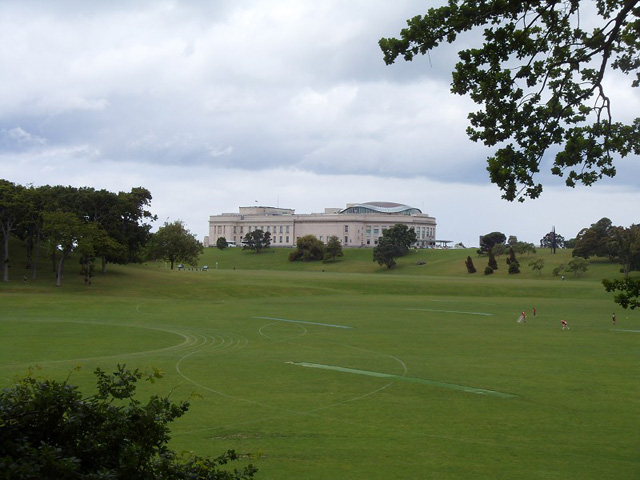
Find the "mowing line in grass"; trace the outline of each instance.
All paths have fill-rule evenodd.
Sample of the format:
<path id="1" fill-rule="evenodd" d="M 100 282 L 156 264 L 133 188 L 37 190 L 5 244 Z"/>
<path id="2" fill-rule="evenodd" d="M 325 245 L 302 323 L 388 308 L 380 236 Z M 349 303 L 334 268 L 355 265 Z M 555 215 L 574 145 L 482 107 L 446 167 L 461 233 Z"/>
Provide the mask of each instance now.
<path id="1" fill-rule="evenodd" d="M 320 323 L 306 321 L 292 320 L 278 318 L 266 317 L 252 317 L 255 319 L 262 319 L 276 321 L 292 323 L 313 325 L 330 327 L 335 328 L 349 329 L 353 329 L 355 327 L 349 326 L 339 325 Z"/>
<path id="2" fill-rule="evenodd" d="M 390 379 L 433 386 L 470 393 L 494 396 L 501 398 L 514 398 L 516 395 L 490 390 L 466 386 L 434 381 L 413 377 L 409 377 L 391 374 L 342 367 L 302 362 L 286 362 L 294 365 L 312 368 L 330 370 L 342 372 Z"/>
<path id="3" fill-rule="evenodd" d="M 640 333 L 640 330 L 636 330 L 620 329 L 611 329 L 614 331 L 623 332 Z"/>
<path id="4" fill-rule="evenodd" d="M 414 308 L 407 308 L 404 310 L 413 311 L 421 311 L 441 313 L 445 313 L 466 314 L 471 315 L 490 316 L 495 315 L 490 313 L 474 312 L 459 311 L 441 310 L 432 309 Z"/>

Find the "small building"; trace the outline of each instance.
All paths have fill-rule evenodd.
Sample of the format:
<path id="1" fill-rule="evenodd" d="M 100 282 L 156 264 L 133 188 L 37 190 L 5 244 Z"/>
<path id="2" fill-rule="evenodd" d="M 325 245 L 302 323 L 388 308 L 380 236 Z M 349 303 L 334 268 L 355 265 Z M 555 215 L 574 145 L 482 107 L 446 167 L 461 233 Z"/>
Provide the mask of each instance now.
<path id="1" fill-rule="evenodd" d="M 239 207 L 239 213 L 227 213 L 209 216 L 209 235 L 205 243 L 215 247 L 218 238 L 223 237 L 228 241 L 240 245 L 244 236 L 250 232 L 258 229 L 271 233 L 271 245 L 275 247 L 294 247 L 298 238 L 308 235 L 313 235 L 325 243 L 329 237 L 336 236 L 344 247 L 373 248 L 384 230 L 396 224 L 404 224 L 415 230 L 417 238 L 416 247 L 423 248 L 433 248 L 436 244 L 436 222 L 435 218 L 423 213 L 420 209 L 392 202 L 367 202 L 369 203 L 348 204 L 345 209 L 333 208 L 326 208 L 324 213 L 298 214 L 292 209 L 263 206 Z"/>

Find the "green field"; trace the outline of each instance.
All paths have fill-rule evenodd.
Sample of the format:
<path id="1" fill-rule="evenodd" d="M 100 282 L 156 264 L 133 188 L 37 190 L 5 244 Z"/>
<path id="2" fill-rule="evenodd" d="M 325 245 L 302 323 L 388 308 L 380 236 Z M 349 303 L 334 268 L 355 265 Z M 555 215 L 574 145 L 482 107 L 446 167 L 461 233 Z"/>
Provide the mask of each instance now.
<path id="1" fill-rule="evenodd" d="M 56 289 L 49 271 L 23 285 L 20 266 L 12 265 L 11 282 L 0 285 L 0 385 L 9 386 L 16 375 L 37 364 L 42 375 L 64 379 L 78 363 L 83 367 L 71 380 L 90 390 L 95 366 L 109 369 L 120 363 L 147 369 L 158 366 L 166 375 L 160 383 L 143 388 L 142 395 L 170 393 L 176 401 L 197 393 L 188 414 L 173 424 L 173 448 L 213 456 L 229 449 L 254 454 L 259 479 L 620 479 L 640 479 L 640 312 L 621 310 L 604 290 L 599 280 L 619 276 L 617 265 L 596 261 L 580 279 L 568 274 L 565 282 L 550 273 L 555 265 L 569 261 L 571 252 L 539 253 L 547 262 L 540 276 L 526 266 L 534 255 L 521 260 L 521 275 L 508 275 L 503 256 L 496 275 L 467 274 L 463 262 L 470 253 L 480 273 L 487 262 L 472 251 L 414 251 L 390 272 L 371 261 L 371 250 L 348 250 L 336 264 L 286 262 L 287 249 L 258 254 L 235 249 L 208 249 L 202 261 L 210 270 L 169 271 L 162 265 L 110 266 L 107 275 L 97 274 L 91 287 L 84 287 L 71 259 L 62 287 Z M 515 322 L 522 309 L 529 315 L 526 325 Z M 618 325 L 611 326 L 611 312 L 617 312 Z M 571 330 L 562 331 L 560 319 L 566 319 Z M 539 318 L 530 318 L 535 306 Z"/>

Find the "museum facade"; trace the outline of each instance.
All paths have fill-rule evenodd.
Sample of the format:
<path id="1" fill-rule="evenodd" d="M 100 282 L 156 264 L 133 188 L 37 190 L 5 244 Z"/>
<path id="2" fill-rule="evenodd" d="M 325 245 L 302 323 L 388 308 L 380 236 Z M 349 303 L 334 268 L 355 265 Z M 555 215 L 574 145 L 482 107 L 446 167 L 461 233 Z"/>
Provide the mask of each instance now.
<path id="1" fill-rule="evenodd" d="M 239 207 L 239 213 L 226 213 L 210 216 L 209 223 L 209 236 L 205 238 L 205 246 L 216 246 L 217 240 L 223 236 L 230 243 L 240 246 L 243 238 L 248 233 L 258 229 L 271 234 L 271 247 L 294 247 L 298 238 L 308 235 L 312 235 L 326 243 L 329 237 L 336 236 L 344 247 L 373 248 L 384 230 L 396 224 L 404 224 L 416 231 L 417 241 L 415 246 L 421 248 L 430 248 L 436 245 L 436 219 L 423 213 L 419 209 L 405 205 L 388 202 L 369 202 L 360 204 L 348 204 L 345 209 L 327 208 L 324 213 L 298 214 L 292 209 L 261 206 Z"/>

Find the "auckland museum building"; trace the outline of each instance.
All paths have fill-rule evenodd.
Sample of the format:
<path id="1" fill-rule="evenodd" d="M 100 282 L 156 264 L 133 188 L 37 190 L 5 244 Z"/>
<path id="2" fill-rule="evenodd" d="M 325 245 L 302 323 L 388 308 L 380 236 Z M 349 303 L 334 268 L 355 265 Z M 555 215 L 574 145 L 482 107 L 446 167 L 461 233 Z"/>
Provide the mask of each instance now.
<path id="1" fill-rule="evenodd" d="M 298 238 L 308 235 L 313 235 L 325 243 L 329 237 L 335 236 L 340 240 L 343 247 L 366 248 L 373 248 L 386 229 L 396 224 L 405 224 L 416 232 L 417 240 L 415 246 L 421 248 L 430 248 L 436 245 L 436 219 L 424 213 L 418 208 L 391 202 L 369 202 L 358 204 L 348 204 L 345 209 L 333 208 L 326 208 L 324 213 L 298 214 L 292 209 L 263 206 L 239 207 L 239 213 L 227 213 L 209 216 L 209 236 L 205 238 L 205 246 L 215 246 L 218 239 L 224 237 L 226 241 L 240 245 L 244 236 L 250 232 L 258 229 L 271 234 L 271 247 L 294 247 Z"/>

